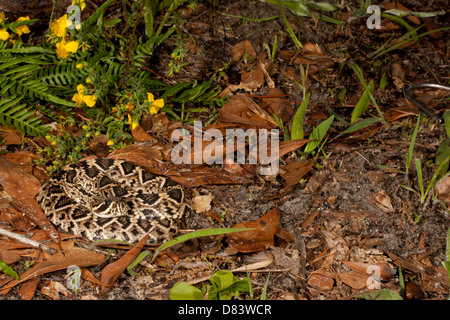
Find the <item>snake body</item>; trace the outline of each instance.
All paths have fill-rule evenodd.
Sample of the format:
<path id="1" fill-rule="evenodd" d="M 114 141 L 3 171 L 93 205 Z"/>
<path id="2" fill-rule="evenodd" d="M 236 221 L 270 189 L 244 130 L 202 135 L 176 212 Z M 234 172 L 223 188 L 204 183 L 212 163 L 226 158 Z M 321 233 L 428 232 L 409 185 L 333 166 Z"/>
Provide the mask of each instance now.
<path id="1" fill-rule="evenodd" d="M 145 234 L 149 233 L 148 243 L 160 243 L 168 239 L 178 231 L 180 218 L 185 214 L 187 208 L 184 189 L 180 185 L 165 177 L 152 174 L 140 167 L 126 161 L 104 158 L 81 161 L 65 167 L 42 186 L 37 196 L 37 200 L 44 212 L 52 223 L 64 231 L 76 235 L 83 236 L 91 240 L 108 239 L 117 239 L 133 243 L 139 241 Z"/>

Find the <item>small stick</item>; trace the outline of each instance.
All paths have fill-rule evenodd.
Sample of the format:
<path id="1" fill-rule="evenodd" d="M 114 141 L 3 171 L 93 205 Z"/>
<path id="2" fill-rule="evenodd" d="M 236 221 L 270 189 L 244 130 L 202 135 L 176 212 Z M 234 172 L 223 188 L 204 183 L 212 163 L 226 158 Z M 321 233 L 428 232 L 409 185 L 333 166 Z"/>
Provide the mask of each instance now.
<path id="1" fill-rule="evenodd" d="M 29 245 L 33 247 L 42 249 L 45 252 L 52 255 L 58 252 L 57 250 L 46 245 L 30 239 L 26 237 L 23 235 L 19 234 L 0 228 L 0 235 L 3 235 L 9 238 L 11 238 L 25 244 Z"/>

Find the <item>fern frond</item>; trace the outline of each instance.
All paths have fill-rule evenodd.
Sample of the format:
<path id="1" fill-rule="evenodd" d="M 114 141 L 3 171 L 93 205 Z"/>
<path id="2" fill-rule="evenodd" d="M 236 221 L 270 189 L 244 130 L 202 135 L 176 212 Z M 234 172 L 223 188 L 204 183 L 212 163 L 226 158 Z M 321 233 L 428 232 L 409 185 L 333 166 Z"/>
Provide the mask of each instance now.
<path id="1" fill-rule="evenodd" d="M 32 136 L 40 135 L 45 136 L 49 128 L 43 124 L 39 118 L 35 116 L 35 111 L 27 107 L 27 104 L 17 104 L 23 99 L 23 95 L 21 96 L 14 96 L 10 98 L 3 98 L 0 102 L 0 122 L 9 126 L 13 127 L 18 130 L 23 134 L 28 134 Z"/>

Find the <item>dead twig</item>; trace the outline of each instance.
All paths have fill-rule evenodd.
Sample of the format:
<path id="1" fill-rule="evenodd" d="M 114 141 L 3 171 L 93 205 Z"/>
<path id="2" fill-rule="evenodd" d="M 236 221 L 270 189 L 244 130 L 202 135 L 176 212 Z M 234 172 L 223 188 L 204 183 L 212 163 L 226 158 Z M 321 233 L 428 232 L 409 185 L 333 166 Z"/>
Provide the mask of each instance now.
<path id="1" fill-rule="evenodd" d="M 46 253 L 52 255 L 58 252 L 57 250 L 39 242 L 30 239 L 23 235 L 19 234 L 0 228 L 0 235 L 2 235 L 15 240 L 21 243 L 32 246 L 33 247 L 41 249 Z"/>

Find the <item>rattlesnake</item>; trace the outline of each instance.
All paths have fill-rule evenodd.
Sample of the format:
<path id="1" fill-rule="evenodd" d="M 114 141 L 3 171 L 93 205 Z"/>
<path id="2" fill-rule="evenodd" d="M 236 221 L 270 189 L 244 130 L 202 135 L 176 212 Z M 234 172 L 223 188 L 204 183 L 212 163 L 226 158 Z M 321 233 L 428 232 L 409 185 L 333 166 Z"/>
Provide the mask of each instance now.
<path id="1" fill-rule="evenodd" d="M 140 167 L 126 161 L 104 158 L 86 160 L 68 165 L 61 170 L 42 186 L 36 198 L 45 213 L 51 222 L 62 230 L 71 234 L 83 236 L 91 240 L 108 239 L 118 239 L 133 243 L 139 241 L 145 234 L 149 233 L 148 243 L 160 243 L 169 238 L 178 231 L 180 218 L 186 213 L 187 205 L 185 191 L 180 185 L 165 177 L 152 174 Z"/>

